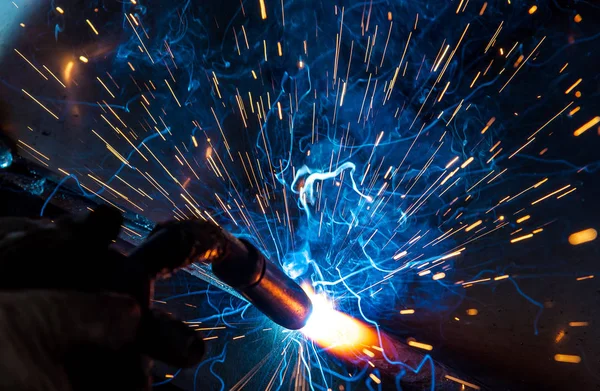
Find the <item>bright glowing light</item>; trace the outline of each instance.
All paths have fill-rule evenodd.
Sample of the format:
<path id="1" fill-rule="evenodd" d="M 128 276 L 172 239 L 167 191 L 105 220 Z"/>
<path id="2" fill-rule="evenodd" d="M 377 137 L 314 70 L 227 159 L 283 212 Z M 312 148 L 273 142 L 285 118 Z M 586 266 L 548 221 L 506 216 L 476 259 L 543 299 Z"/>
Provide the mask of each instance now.
<path id="1" fill-rule="evenodd" d="M 587 327 L 589 324 L 589 322 L 582 321 L 580 322 L 569 322 L 569 326 L 572 327 Z"/>
<path id="2" fill-rule="evenodd" d="M 66 65 L 63 72 L 63 76 L 64 80 L 68 83 L 71 81 L 73 69 L 75 64 L 74 63 L 73 61 L 69 61 Z"/>
<path id="3" fill-rule="evenodd" d="M 597 124 L 600 123 L 600 116 L 596 116 L 583 125 L 581 127 L 574 131 L 574 136 L 579 136 Z"/>
<path id="4" fill-rule="evenodd" d="M 571 234 L 568 239 L 568 240 L 571 245 L 578 245 L 595 240 L 597 237 L 597 232 L 594 228 L 590 228 Z"/>
<path id="5" fill-rule="evenodd" d="M 340 356 L 347 357 L 353 357 L 362 353 L 363 346 L 370 346 L 378 344 L 378 339 L 376 333 L 365 324 L 335 309 L 333 303 L 323 294 L 315 294 L 311 287 L 305 284 L 303 288 L 311 299 L 313 306 L 313 311 L 305 327 L 300 330 L 303 334 L 331 353 Z"/>
<path id="6" fill-rule="evenodd" d="M 577 364 L 581 362 L 581 357 L 576 355 L 556 354 L 554 357 L 555 361 L 560 362 Z"/>
<path id="7" fill-rule="evenodd" d="M 259 3 L 260 5 L 261 19 L 267 19 L 266 6 L 264 0 L 260 0 Z"/>
<path id="8" fill-rule="evenodd" d="M 409 342 L 408 340 L 408 345 L 414 347 L 425 350 L 430 351 L 433 349 L 432 345 L 427 344 L 411 340 Z"/>

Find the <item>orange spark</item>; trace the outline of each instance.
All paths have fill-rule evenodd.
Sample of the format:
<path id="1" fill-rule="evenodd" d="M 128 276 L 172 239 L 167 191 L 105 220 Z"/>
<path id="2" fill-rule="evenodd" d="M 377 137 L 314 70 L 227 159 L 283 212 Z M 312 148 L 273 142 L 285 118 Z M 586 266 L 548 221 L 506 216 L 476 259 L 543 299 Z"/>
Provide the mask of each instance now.
<path id="1" fill-rule="evenodd" d="M 574 136 L 579 136 L 597 124 L 600 123 L 600 116 L 596 116 L 585 124 L 583 125 L 575 131 L 574 132 Z"/>
<path id="2" fill-rule="evenodd" d="M 597 232 L 594 228 L 590 228 L 571 234 L 568 239 L 568 240 L 571 245 L 578 245 L 595 240 L 597 237 Z"/>
<path id="3" fill-rule="evenodd" d="M 581 362 L 581 357 L 576 355 L 556 354 L 554 357 L 555 361 L 560 362 L 577 364 Z"/>
<path id="4" fill-rule="evenodd" d="M 267 19 L 266 7 L 265 2 L 264 0 L 259 0 L 261 16 L 261 19 Z"/>
<path id="5" fill-rule="evenodd" d="M 411 346 L 421 349 L 425 350 L 430 351 L 433 349 L 432 345 L 427 344 L 418 342 L 416 341 L 410 340 L 409 342 L 408 340 L 408 345 Z"/>

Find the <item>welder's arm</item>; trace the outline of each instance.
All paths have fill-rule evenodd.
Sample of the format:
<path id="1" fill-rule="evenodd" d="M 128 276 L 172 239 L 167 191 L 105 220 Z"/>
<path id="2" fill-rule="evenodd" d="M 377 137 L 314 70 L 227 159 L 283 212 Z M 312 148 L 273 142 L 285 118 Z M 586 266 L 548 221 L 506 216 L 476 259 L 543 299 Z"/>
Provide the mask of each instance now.
<path id="1" fill-rule="evenodd" d="M 201 336 L 168 315 L 155 312 L 148 305 L 152 281 L 156 273 L 151 274 L 142 253 L 127 258 L 108 247 L 118 234 L 122 220 L 120 214 L 103 206 L 82 219 L 68 218 L 54 223 L 21 219 L 0 219 L 0 389 L 31 390 L 62 390 L 145 389 L 149 387 L 145 355 L 179 367 L 196 363 L 202 358 L 203 346 Z M 184 250 L 178 259 L 169 258 L 168 270 L 172 270 L 185 263 L 187 257 Z M 154 257 L 149 263 L 160 266 Z M 182 244 L 174 241 L 173 246 Z"/>

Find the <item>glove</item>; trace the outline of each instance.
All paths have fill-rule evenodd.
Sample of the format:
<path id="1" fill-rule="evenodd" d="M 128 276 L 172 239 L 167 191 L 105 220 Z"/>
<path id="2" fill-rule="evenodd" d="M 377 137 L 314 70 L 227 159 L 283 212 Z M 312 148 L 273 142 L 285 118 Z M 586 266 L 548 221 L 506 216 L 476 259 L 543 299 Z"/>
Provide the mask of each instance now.
<path id="1" fill-rule="evenodd" d="M 149 308 L 153 282 L 159 272 L 169 273 L 190 261 L 191 237 L 172 235 L 157 248 L 156 241 L 147 244 L 152 251 L 144 250 L 144 245 L 129 258 L 110 248 L 111 242 L 117 237 L 122 221 L 121 215 L 114 209 L 102 206 L 84 218 L 64 218 L 52 223 L 22 219 L 6 219 L 0 222 L 0 333 L 7 338 L 1 338 L 0 388 L 23 390 L 53 389 L 90 390 L 119 389 L 149 389 L 147 356 L 178 367 L 193 365 L 201 360 L 204 349 L 201 335 L 168 315 Z"/>

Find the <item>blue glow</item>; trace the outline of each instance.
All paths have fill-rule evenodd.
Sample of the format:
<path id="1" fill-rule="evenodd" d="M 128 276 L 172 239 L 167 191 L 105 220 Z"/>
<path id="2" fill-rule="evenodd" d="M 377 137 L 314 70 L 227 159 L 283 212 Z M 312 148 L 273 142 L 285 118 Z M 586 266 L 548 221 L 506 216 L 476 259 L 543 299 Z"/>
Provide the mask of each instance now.
<path id="1" fill-rule="evenodd" d="M 511 259 L 520 251 L 544 251 L 540 236 L 547 234 L 567 190 L 581 187 L 578 174 L 598 171 L 600 161 L 581 164 L 559 154 L 543 156 L 550 136 L 570 143 L 563 131 L 579 101 L 564 91 L 576 75 L 561 72 L 567 48 L 591 42 L 600 35 L 576 37 L 569 45 L 534 17 L 551 14 L 550 6 L 541 4 L 533 17 L 530 2 L 370 1 L 325 2 L 292 0 L 267 1 L 263 19 L 259 0 L 226 3 L 184 0 L 165 1 L 123 1 L 102 32 L 118 28 L 118 34 L 85 46 L 91 62 L 76 65 L 82 87 L 65 79 L 69 91 L 80 91 L 85 97 L 64 98 L 47 90 L 35 96 L 67 121 L 73 106 L 85 108 L 95 133 L 81 131 L 82 151 L 65 151 L 52 168 L 76 167 L 59 181 L 40 213 L 70 178 L 87 198 L 104 199 L 154 221 L 191 218 L 210 220 L 249 240 L 293 278 L 333 300 L 336 309 L 363 322 L 377 334 L 379 351 L 338 358 L 300 333 L 280 329 L 247 304 L 209 285 L 190 286 L 162 300 L 175 307 L 202 295 L 201 308 L 186 317 L 188 322 L 202 322 L 212 356 L 194 371 L 193 388 L 201 389 L 199 377 L 215 390 L 245 387 L 284 389 L 304 383 L 312 390 L 326 390 L 342 385 L 347 389 L 401 389 L 411 376 L 429 375 L 422 388 L 435 390 L 443 373 L 434 352 L 413 350 L 410 363 L 402 356 L 409 333 L 419 339 L 420 324 L 438 324 L 440 336 L 451 322 L 463 322 L 467 305 L 487 305 L 470 299 L 472 289 L 491 291 L 508 282 L 532 310 L 533 335 L 537 335 L 544 304 L 521 284 L 528 272 Z M 222 366 L 231 361 L 248 371 L 234 380 L 225 378 Z M 239 343 L 249 351 L 265 348 L 264 361 L 236 354 Z M 47 22 L 57 42 L 70 32 L 63 23 Z M 209 280 L 206 267 L 193 266 L 190 273 Z M 103 79 L 116 94 L 113 100 L 95 77 Z M 95 82 L 86 97 L 82 80 Z M 535 200 L 568 185 L 542 203 Z M 91 181 L 84 166 L 104 183 Z"/>

